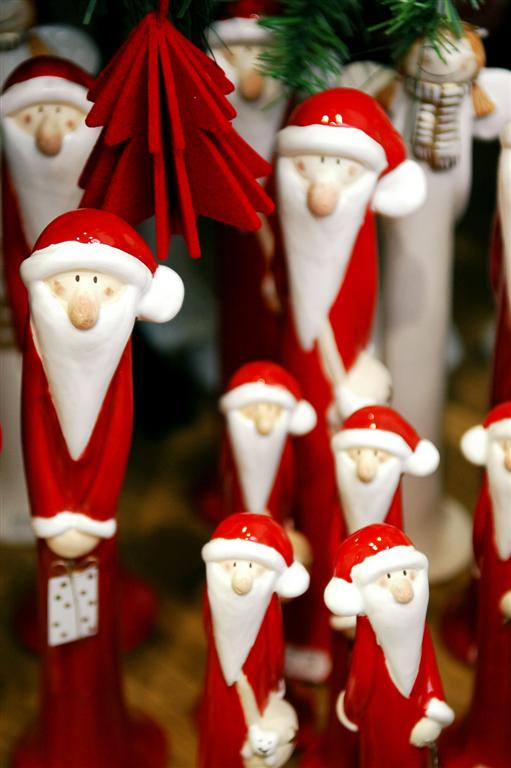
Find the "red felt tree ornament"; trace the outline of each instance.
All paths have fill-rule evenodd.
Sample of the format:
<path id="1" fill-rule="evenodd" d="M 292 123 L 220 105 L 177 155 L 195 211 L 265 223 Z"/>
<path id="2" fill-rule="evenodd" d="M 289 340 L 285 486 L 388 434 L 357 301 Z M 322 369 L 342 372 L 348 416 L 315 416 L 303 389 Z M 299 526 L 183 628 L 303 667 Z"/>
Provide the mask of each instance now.
<path id="1" fill-rule="evenodd" d="M 158 258 L 166 257 L 172 234 L 183 234 L 191 257 L 201 256 L 196 226 L 197 215 L 202 215 L 245 230 L 255 230 L 261 225 L 257 212 L 270 213 L 274 206 L 256 179 L 269 173 L 270 167 L 236 132 L 230 123 L 236 113 L 224 96 L 234 89 L 222 69 L 183 36 L 168 20 L 168 0 L 161 0 L 158 11 L 148 13 L 132 32 L 120 50 L 100 75 L 88 95 L 94 103 L 87 118 L 87 125 L 102 128 L 102 132 L 82 174 L 80 185 L 85 189 L 81 205 L 101 208 L 115 213 L 134 225 L 155 214 Z"/>

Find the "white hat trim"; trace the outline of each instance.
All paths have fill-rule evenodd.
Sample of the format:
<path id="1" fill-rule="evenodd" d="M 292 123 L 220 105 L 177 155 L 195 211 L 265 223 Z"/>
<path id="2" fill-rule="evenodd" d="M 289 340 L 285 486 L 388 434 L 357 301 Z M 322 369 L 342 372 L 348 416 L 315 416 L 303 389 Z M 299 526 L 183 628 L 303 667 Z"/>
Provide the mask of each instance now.
<path id="1" fill-rule="evenodd" d="M 330 440 L 333 452 L 355 448 L 375 448 L 387 451 L 404 461 L 403 471 L 411 474 L 420 476 L 430 474 L 437 469 L 439 462 L 439 452 L 432 442 L 424 439 L 420 440 L 413 452 L 406 441 L 399 434 L 385 430 L 367 428 L 343 429 Z"/>
<path id="2" fill-rule="evenodd" d="M 352 583 L 337 577 L 333 577 L 328 584 L 324 592 L 324 601 L 328 609 L 337 616 L 348 617 L 354 617 L 364 612 L 364 607 L 361 595 L 357 587 Z"/>
<path id="3" fill-rule="evenodd" d="M 277 154 L 287 156 L 305 155 L 311 153 L 347 157 L 371 168 L 379 174 L 388 166 L 387 159 L 383 147 L 362 130 L 348 126 L 340 125 L 335 126 L 316 124 L 307 126 L 287 126 L 277 133 Z"/>
<path id="4" fill-rule="evenodd" d="M 472 463 L 479 466 L 483 466 L 486 462 L 487 458 L 489 437 L 486 429 L 482 425 L 478 425 L 471 428 L 463 434 L 460 443 L 461 450 L 465 458 Z"/>
<path id="5" fill-rule="evenodd" d="M 208 41 L 212 48 L 217 47 L 223 43 L 227 45 L 246 44 L 267 44 L 271 42 L 273 35 L 271 31 L 263 27 L 258 23 L 259 17 L 236 17 L 229 19 L 218 20 L 210 28 L 208 36 Z"/>
<path id="6" fill-rule="evenodd" d="M 364 586 L 368 584 L 385 573 L 403 569 L 428 569 L 428 561 L 426 556 L 410 545 L 399 545 L 378 552 L 374 555 L 369 556 L 362 562 L 353 567 L 350 575 L 353 582 L 358 586 Z"/>
<path id="7" fill-rule="evenodd" d="M 511 418 L 506 418 L 494 423 L 490 425 L 487 429 L 489 436 L 490 440 L 511 439 Z"/>
<path id="8" fill-rule="evenodd" d="M 42 280 L 61 272 L 71 271 L 75 269 L 87 269 L 100 271 L 111 275 L 135 285 L 144 290 L 149 287 L 152 276 L 151 271 L 135 256 L 112 246 L 101 243 L 85 243 L 74 241 L 64 241 L 33 252 L 21 265 L 20 272 L 23 281 L 27 286 L 33 281 Z"/>
<path id="9" fill-rule="evenodd" d="M 214 538 L 204 545 L 202 549 L 202 558 L 206 563 L 211 562 L 219 562 L 238 558 L 246 560 L 252 560 L 274 571 L 281 575 L 288 567 L 282 555 L 273 548 L 262 543 L 240 539 L 232 539 Z"/>
<path id="10" fill-rule="evenodd" d="M 88 114 L 92 104 L 87 98 L 88 89 L 82 85 L 70 81 L 62 77 L 46 75 L 32 78 L 15 84 L 8 88 L 2 95 L 1 100 L 0 115 L 4 117 L 16 112 L 33 104 L 48 103 L 57 103 L 70 104 Z"/>
<path id="11" fill-rule="evenodd" d="M 305 400 L 298 401 L 284 386 L 266 384 L 260 381 L 243 384 L 228 392 L 222 396 L 219 402 L 220 411 L 225 414 L 234 409 L 239 409 L 251 404 L 259 402 L 265 402 L 279 405 L 291 411 L 291 417 L 289 425 L 289 433 L 296 435 L 306 434 L 316 426 L 317 418 L 314 408 Z"/>
<path id="12" fill-rule="evenodd" d="M 93 519 L 81 513 L 67 511 L 63 511 L 49 518 L 43 517 L 34 517 L 31 522 L 34 533 L 37 538 L 48 538 L 60 535 L 71 529 L 76 529 L 82 532 L 101 538 L 109 539 L 116 533 L 117 527 L 117 521 L 113 518 L 102 521 Z"/>

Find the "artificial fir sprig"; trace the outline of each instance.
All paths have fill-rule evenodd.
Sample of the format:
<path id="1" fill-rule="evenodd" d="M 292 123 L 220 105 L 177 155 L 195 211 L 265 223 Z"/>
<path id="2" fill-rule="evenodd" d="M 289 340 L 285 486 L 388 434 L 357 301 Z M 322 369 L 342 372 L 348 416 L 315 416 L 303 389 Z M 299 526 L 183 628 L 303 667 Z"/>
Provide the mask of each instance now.
<path id="1" fill-rule="evenodd" d="M 418 38 L 425 37 L 442 59 L 443 52 L 449 44 L 444 32 L 449 31 L 457 40 L 463 36 L 463 26 L 454 0 L 382 0 L 382 4 L 388 6 L 390 13 L 390 18 L 372 27 L 370 31 L 383 30 L 393 41 L 393 56 L 396 61 L 403 57 Z M 467 0 L 473 9 L 478 9 L 481 4 L 481 0 Z"/>
<path id="2" fill-rule="evenodd" d="M 338 74 L 349 57 L 349 51 L 344 39 L 353 34 L 360 14 L 359 0 L 282 0 L 282 15 L 265 17 L 259 23 L 264 27 L 272 31 L 274 36 L 274 44 L 260 56 L 262 72 L 281 81 L 288 92 L 297 92 L 309 94 L 322 90 L 329 86 L 332 77 Z"/>

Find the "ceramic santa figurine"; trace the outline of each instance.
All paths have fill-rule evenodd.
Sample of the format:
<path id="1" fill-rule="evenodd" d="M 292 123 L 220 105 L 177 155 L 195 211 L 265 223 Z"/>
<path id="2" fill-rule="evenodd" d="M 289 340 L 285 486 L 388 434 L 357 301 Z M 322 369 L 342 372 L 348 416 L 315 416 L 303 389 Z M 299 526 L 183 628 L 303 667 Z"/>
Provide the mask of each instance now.
<path id="1" fill-rule="evenodd" d="M 337 485 L 340 503 L 334 514 L 332 532 L 330 537 L 333 563 L 338 546 L 348 535 L 368 525 L 382 522 L 403 528 L 401 489 L 401 479 L 404 474 L 424 476 L 436 470 L 439 462 L 439 452 L 430 441 L 421 439 L 412 426 L 391 408 L 384 406 L 368 406 L 353 413 L 344 423 L 342 428 L 332 437 L 332 448 L 335 458 Z M 350 768 L 356 760 L 356 742 L 339 722 L 335 710 L 338 691 L 345 686 L 351 649 L 350 638 L 356 623 L 356 616 L 348 617 L 333 616 L 330 623 L 336 631 L 332 639 L 333 668 L 330 684 L 331 697 L 328 724 L 325 731 L 308 750 L 300 768 L 320 768 L 336 764 Z M 344 755 L 344 762 L 340 762 L 340 755 Z"/>
<path id="2" fill-rule="evenodd" d="M 401 766 L 408 768 L 426 768 L 429 764 L 430 752 L 443 729 L 453 721 L 454 713 L 445 702 L 430 635 L 425 621 L 429 595 L 427 558 L 417 550 L 402 531 L 388 524 L 375 524 L 362 529 L 345 540 L 338 550 L 334 574 L 325 591 L 325 603 L 336 616 L 358 616 L 353 656 L 345 690 L 340 692 L 337 705 L 338 717 L 344 727 L 360 735 L 360 768 L 395 768 Z"/>
<path id="3" fill-rule="evenodd" d="M 21 346 L 26 321 L 27 294 L 19 276 L 20 263 L 29 255 L 39 234 L 56 216 L 78 205 L 82 194 L 77 182 L 84 164 L 97 138 L 98 131 L 87 127 L 84 122 L 91 103 L 87 99 L 87 92 L 93 81 L 90 75 L 70 61 L 47 56 L 30 58 L 13 71 L 5 84 L 0 109 L 3 154 L 2 189 L 3 271 L 0 281 L 7 291 L 2 333 L 7 335 L 1 346 L 0 355 L 2 366 L 3 392 L 0 402 L 0 421 L 5 425 L 6 451 L 0 462 L 0 484 L 2 488 L 0 535 L 11 541 L 29 539 L 29 513 L 22 464 L 20 422 L 21 355 L 15 345 Z M 18 327 L 13 329 L 13 318 L 18 318 Z M 11 309 L 15 304 L 15 312 L 11 317 Z"/>
<path id="4" fill-rule="evenodd" d="M 283 766 L 292 754 L 298 723 L 294 710 L 284 697 L 283 664 L 284 646 L 279 598 L 294 598 L 308 589 L 309 577 L 305 568 L 293 559 L 291 543 L 282 528 L 268 516 L 243 512 L 228 517 L 218 526 L 209 542 L 203 547 L 202 556 L 206 564 L 207 589 L 206 600 L 206 625 L 208 637 L 208 656 L 200 739 L 199 768 L 258 768 Z"/>
<path id="5" fill-rule="evenodd" d="M 471 705 L 465 721 L 447 742 L 443 764 L 450 768 L 473 768 L 480 765 L 490 768 L 506 768 L 509 764 L 511 752 L 511 733 L 509 729 L 509 713 L 511 709 L 511 436 L 511 400 L 497 406 L 489 412 L 481 425 L 471 428 L 462 438 L 461 447 L 466 459 L 485 468 L 485 474 L 474 517 L 474 553 L 480 576 L 477 589 L 478 597 L 477 667 Z"/>
<path id="6" fill-rule="evenodd" d="M 332 505 L 336 495 L 334 462 L 329 443 L 329 421 L 338 425 L 343 417 L 364 404 L 387 401 L 390 395 L 390 380 L 385 368 L 368 353 L 377 294 L 377 268 L 374 212 L 389 216 L 404 216 L 422 203 L 425 194 L 424 175 L 415 163 L 406 159 L 404 143 L 374 99 L 352 89 L 333 89 L 310 97 L 294 110 L 287 126 L 278 134 L 276 169 L 277 200 L 289 286 L 289 302 L 283 346 L 282 364 L 296 377 L 305 398 L 315 407 L 319 425 L 297 445 L 298 509 L 297 525 L 309 539 L 314 553 L 311 590 L 307 594 L 306 620 L 300 621 L 294 641 L 305 649 L 304 666 L 318 683 L 328 675 L 328 620 L 321 597 L 329 576 L 328 541 L 324 531 L 330 529 Z M 315 652 L 317 664 L 310 664 L 310 651 Z"/>
<path id="7" fill-rule="evenodd" d="M 393 403 L 425 436 L 437 443 L 440 438 L 446 384 L 447 334 L 450 323 L 451 287 L 454 252 L 454 230 L 466 207 L 471 189 L 472 139 L 496 139 L 505 123 L 511 119 L 511 73 L 506 70 L 485 68 L 485 52 L 477 31 L 465 24 L 463 36 L 457 40 L 448 30 L 441 30 L 443 44 L 438 51 L 423 38 L 416 41 L 399 65 L 399 79 L 386 91 L 385 102 L 395 126 L 402 134 L 427 177 L 428 193 L 426 203 L 407 219 L 385 221 L 382 229 L 386 256 L 383 311 L 385 324 L 385 360 L 391 372 L 394 390 Z M 471 554 L 469 516 L 452 500 L 441 501 L 441 477 L 434 474 L 427 482 L 408 481 L 404 486 L 410 502 L 404 506 L 411 511 L 407 524 L 413 539 L 428 554 L 432 579 L 448 578 L 468 564 Z"/>
<path id="8" fill-rule="evenodd" d="M 166 766 L 165 749 L 161 734 L 154 724 L 129 717 L 123 700 L 118 657 L 118 579 L 116 555 L 116 510 L 130 447 L 133 415 L 130 335 L 136 318 L 157 322 L 169 321 L 178 311 L 183 299 L 183 285 L 177 274 L 165 266 L 157 267 L 149 248 L 131 227 L 111 213 L 81 208 L 58 217 L 40 234 L 32 253 L 22 264 L 21 275 L 29 295 L 30 321 L 26 329 L 23 356 L 23 388 L 22 392 L 24 457 L 31 505 L 33 530 L 38 539 L 38 576 L 42 678 L 40 708 L 36 727 L 18 750 L 13 764 L 18 768 L 37 765 L 54 768 Z"/>
<path id="9" fill-rule="evenodd" d="M 273 272 L 273 261 L 275 249 L 274 233 L 267 217 L 262 216 L 262 226 L 256 233 L 248 233 L 226 227 L 218 228 L 218 289 L 220 293 L 220 330 L 222 374 L 225 383 L 241 364 L 251 360 L 269 357 L 277 360 L 281 324 L 280 309 Z M 262 73 L 259 57 L 273 45 L 273 33 L 259 24 L 264 17 L 278 15 L 280 11 L 279 3 L 274 0 L 235 0 L 218 6 L 220 16 L 210 28 L 208 40 L 214 57 L 235 87 L 229 98 L 237 113 L 233 125 L 243 138 L 266 160 L 271 161 L 277 132 L 282 126 L 288 105 L 281 82 Z"/>
<path id="10" fill-rule="evenodd" d="M 293 447 L 293 438 L 309 433 L 316 423 L 316 415 L 311 405 L 303 399 L 297 381 L 281 367 L 269 361 L 256 361 L 242 366 L 231 379 L 225 393 L 220 400 L 220 409 L 227 419 L 222 462 L 223 500 L 223 517 L 241 509 L 256 513 L 268 513 L 281 524 L 289 523 L 292 515 L 293 494 L 295 485 Z"/>

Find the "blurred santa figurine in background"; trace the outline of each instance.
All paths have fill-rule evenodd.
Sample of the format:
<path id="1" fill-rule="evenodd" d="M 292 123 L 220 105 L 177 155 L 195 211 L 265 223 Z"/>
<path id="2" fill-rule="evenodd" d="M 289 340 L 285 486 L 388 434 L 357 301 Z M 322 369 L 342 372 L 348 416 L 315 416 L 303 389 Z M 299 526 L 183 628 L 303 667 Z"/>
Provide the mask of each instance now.
<path id="1" fill-rule="evenodd" d="M 265 357 L 276 359 L 281 325 L 280 308 L 273 273 L 273 261 L 275 249 L 274 232 L 266 216 L 262 215 L 262 227 L 256 232 L 246 232 L 223 226 L 218 228 L 218 239 L 221 347 L 222 373 L 225 383 L 244 362 Z M 289 102 L 279 81 L 263 73 L 260 56 L 273 45 L 273 33 L 258 23 L 267 16 L 280 15 L 280 4 L 274 0 L 236 0 L 218 5 L 220 16 L 210 28 L 209 39 L 213 56 L 235 87 L 228 98 L 238 113 L 232 124 L 243 138 L 266 160 L 271 161 L 277 132 L 281 128 Z"/>
<path id="2" fill-rule="evenodd" d="M 18 750 L 13 764 L 18 768 L 44 764 L 45 768 L 117 768 L 166 765 L 164 740 L 158 728 L 150 721 L 129 718 L 123 701 L 118 652 L 118 580 L 116 550 L 116 511 L 130 448 L 133 417 L 130 337 L 136 318 L 157 322 L 169 321 L 180 309 L 184 292 L 181 279 L 169 267 L 157 266 L 149 248 L 132 227 L 113 214 L 81 208 L 58 217 L 41 234 L 30 257 L 23 262 L 20 273 L 29 293 L 30 320 L 26 329 L 23 360 L 23 445 L 34 532 L 38 539 L 39 627 L 42 669 L 40 708 L 36 727 Z"/>
<path id="3" fill-rule="evenodd" d="M 2 169 L 2 209 L 3 253 L 0 280 L 0 294 L 6 291 L 5 321 L 3 318 L 0 355 L 3 384 L 0 399 L 0 420 L 5 426 L 6 451 L 0 462 L 0 537 L 15 542 L 29 539 L 29 511 L 22 462 L 20 418 L 21 356 L 15 345 L 21 346 L 26 323 L 27 293 L 19 275 L 20 264 L 30 253 L 39 234 L 56 216 L 77 206 L 83 193 L 78 186 L 78 179 L 99 132 L 84 125 L 90 105 L 86 95 L 94 80 L 89 74 L 70 61 L 49 56 L 41 56 L 28 59 L 13 71 L 4 86 L 0 109 L 3 160 Z"/>
<path id="4" fill-rule="evenodd" d="M 311 405 L 303 399 L 297 381 L 281 367 L 269 361 L 256 361 L 242 366 L 230 380 L 226 392 L 220 400 L 220 409 L 227 419 L 222 462 L 223 500 L 223 517 L 241 509 L 256 513 L 268 513 L 281 524 L 285 525 L 291 522 L 295 480 L 293 450 L 293 439 L 309 432 L 316 425 L 316 415 Z"/>
<path id="5" fill-rule="evenodd" d="M 374 524 L 366 527 L 348 537 L 339 548 L 333 577 L 325 590 L 325 603 L 336 616 L 358 616 L 353 656 L 346 688 L 340 693 L 337 706 L 338 717 L 346 729 L 360 733 L 360 768 L 427 768 L 430 758 L 428 747 L 436 750 L 435 743 L 443 729 L 454 720 L 454 712 L 445 702 L 430 635 L 425 621 L 429 597 L 428 562 L 425 556 L 416 550 L 403 532 L 389 524 Z"/>
<path id="6" fill-rule="evenodd" d="M 293 639 L 305 648 L 304 664 L 312 682 L 321 682 L 329 673 L 329 625 L 321 595 L 330 575 L 328 531 L 336 492 L 334 463 L 329 441 L 329 429 L 359 407 L 376 402 L 387 403 L 391 390 L 390 379 L 384 366 L 368 353 L 377 295 L 377 261 L 374 213 L 390 216 L 406 216 L 425 200 L 424 174 L 414 162 L 407 160 L 403 141 L 375 100 L 363 93 L 349 89 L 333 89 L 311 96 L 295 109 L 286 127 L 277 135 L 276 179 L 278 212 L 283 238 L 289 285 L 289 305 L 284 333 L 282 363 L 298 380 L 305 398 L 315 407 L 319 425 L 297 445 L 298 509 L 297 525 L 312 544 L 314 559 L 311 584 L 302 620 Z M 310 664 L 311 650 L 316 656 L 317 664 Z"/>
<path id="7" fill-rule="evenodd" d="M 477 666 L 471 706 L 464 722 L 448 741 L 443 759 L 448 768 L 472 768 L 478 764 L 491 768 L 505 768 L 509 765 L 511 752 L 511 732 L 509 728 L 509 714 L 511 710 L 511 400 L 497 406 L 489 412 L 481 425 L 471 428 L 462 438 L 461 447 L 466 459 L 486 470 L 475 513 L 473 538 L 475 559 L 480 572 L 480 577 L 477 588 L 478 601 Z"/>
<path id="8" fill-rule="evenodd" d="M 206 626 L 208 638 L 208 654 L 200 739 L 199 768 L 251 768 L 284 765 L 292 754 L 298 723 L 295 711 L 284 698 L 285 690 L 283 678 L 284 645 L 280 604 L 279 598 L 293 598 L 303 593 L 308 587 L 309 577 L 305 568 L 293 558 L 291 543 L 282 528 L 268 516 L 243 512 L 229 517 L 218 526 L 209 542 L 203 547 L 202 556 L 206 564 L 207 593 L 206 598 Z"/>

